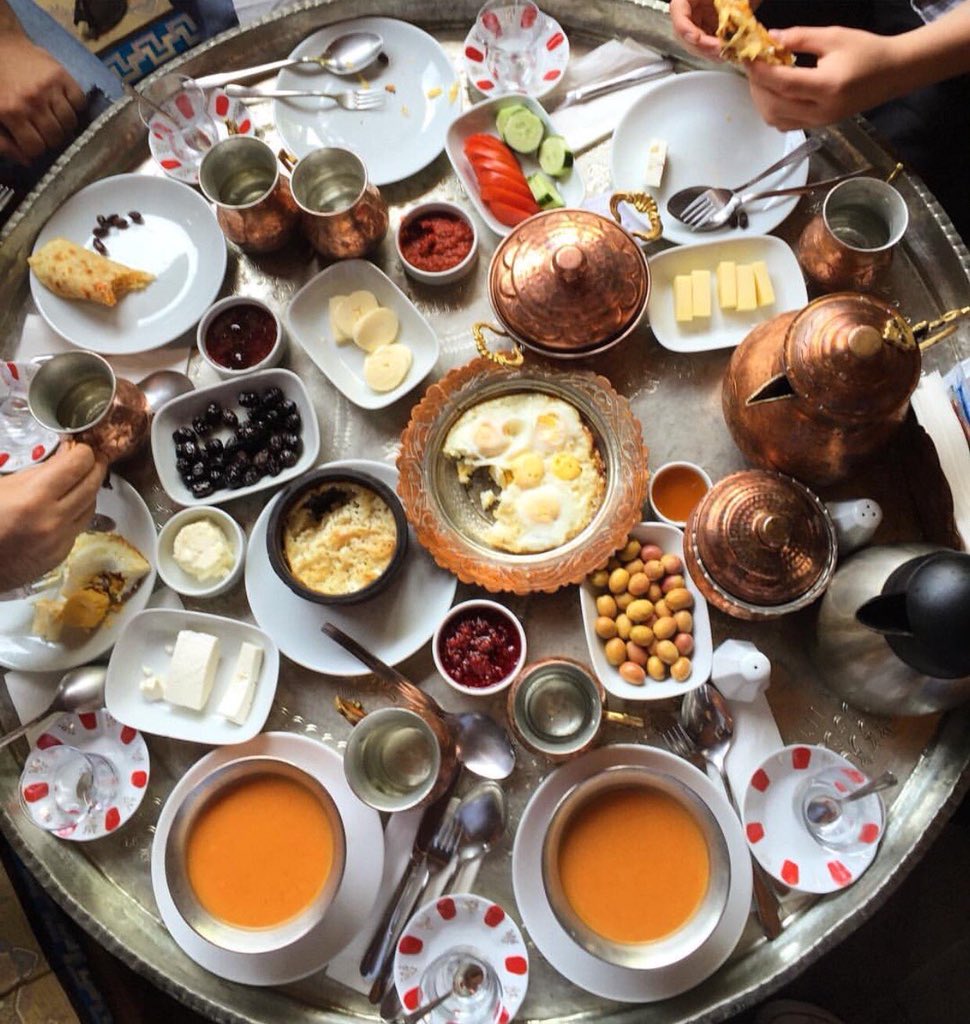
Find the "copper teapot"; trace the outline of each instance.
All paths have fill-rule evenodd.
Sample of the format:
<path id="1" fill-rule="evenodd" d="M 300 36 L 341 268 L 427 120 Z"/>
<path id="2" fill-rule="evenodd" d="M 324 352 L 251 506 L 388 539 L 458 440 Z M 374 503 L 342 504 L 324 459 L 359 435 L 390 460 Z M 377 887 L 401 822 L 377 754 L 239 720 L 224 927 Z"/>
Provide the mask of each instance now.
<path id="1" fill-rule="evenodd" d="M 920 379 L 921 351 L 954 331 L 949 322 L 970 312 L 970 306 L 948 312 L 937 320 L 911 325 L 889 302 L 874 295 L 844 292 L 818 298 L 800 311 L 782 313 L 751 331 L 733 354 L 722 387 L 723 416 L 736 443 L 748 460 L 758 466 L 774 469 L 820 487 L 846 478 L 888 442 L 906 416 L 910 397 Z"/>

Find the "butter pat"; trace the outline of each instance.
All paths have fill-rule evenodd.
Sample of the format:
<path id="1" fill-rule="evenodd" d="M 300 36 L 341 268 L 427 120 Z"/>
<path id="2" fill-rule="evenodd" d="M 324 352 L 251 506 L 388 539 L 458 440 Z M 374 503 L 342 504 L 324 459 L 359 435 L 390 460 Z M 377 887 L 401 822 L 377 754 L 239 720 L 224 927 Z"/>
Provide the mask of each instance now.
<path id="1" fill-rule="evenodd" d="M 768 270 L 764 261 L 756 261 L 752 265 L 756 288 L 758 307 L 774 305 L 775 301 L 775 294 Z"/>
<path id="2" fill-rule="evenodd" d="M 664 172 L 667 154 L 667 145 L 665 141 L 658 139 L 651 139 L 647 152 L 647 163 L 644 181 L 646 186 L 657 188 L 661 187 L 662 177 Z"/>
<path id="3" fill-rule="evenodd" d="M 240 725 L 244 724 L 249 715 L 261 666 L 263 654 L 262 647 L 243 641 L 229 685 L 218 706 L 218 714 Z"/>
<path id="4" fill-rule="evenodd" d="M 737 306 L 737 269 L 734 261 L 723 261 L 718 264 L 716 271 L 719 308 L 723 310 L 735 310 Z"/>
<path id="5" fill-rule="evenodd" d="M 703 269 L 694 269 L 691 274 L 692 290 L 692 305 L 694 318 L 711 318 L 711 275 L 709 270 Z"/>
<path id="6" fill-rule="evenodd" d="M 751 264 L 738 264 L 737 269 L 737 307 L 738 312 L 751 311 L 757 309 L 757 295 L 754 272 Z"/>
<path id="7" fill-rule="evenodd" d="M 180 630 L 177 636 L 170 669 L 164 692 L 165 697 L 169 702 L 198 711 L 204 710 L 212 690 L 220 656 L 218 638 L 208 634 L 189 630 Z"/>
<path id="8" fill-rule="evenodd" d="M 186 525 L 178 531 L 173 544 L 173 558 L 183 571 L 200 582 L 217 581 L 223 579 L 231 570 L 235 560 L 233 550 L 223 530 L 210 519 L 201 518 Z"/>
<path id="9" fill-rule="evenodd" d="M 679 323 L 690 322 L 693 318 L 693 287 L 691 275 L 676 275 L 674 279 L 674 294 L 675 320 Z"/>

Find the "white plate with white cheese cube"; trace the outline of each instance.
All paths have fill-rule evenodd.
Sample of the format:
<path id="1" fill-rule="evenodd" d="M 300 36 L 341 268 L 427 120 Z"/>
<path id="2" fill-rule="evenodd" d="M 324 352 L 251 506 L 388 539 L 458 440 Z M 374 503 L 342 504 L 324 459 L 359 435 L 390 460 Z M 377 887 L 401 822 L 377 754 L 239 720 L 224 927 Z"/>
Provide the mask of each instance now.
<path id="1" fill-rule="evenodd" d="M 185 610 L 149 609 L 134 617 L 118 641 L 109 662 L 105 687 L 105 705 L 116 718 L 144 732 L 212 745 L 234 744 L 248 741 L 263 728 L 275 695 L 279 671 L 279 651 L 273 640 L 258 627 L 229 618 Z"/>
<path id="2" fill-rule="evenodd" d="M 669 351 L 692 353 L 737 346 L 753 328 L 781 313 L 802 308 L 808 303 L 807 288 L 794 252 L 783 240 L 773 236 L 752 235 L 744 238 L 735 238 L 671 248 L 650 258 L 651 290 L 648 306 L 649 324 L 658 342 Z M 745 311 L 720 308 L 716 268 L 722 263 L 734 263 L 735 267 L 752 265 L 758 262 L 765 264 L 774 294 L 774 302 Z M 691 275 L 694 270 L 709 271 L 710 316 L 697 316 L 686 322 L 678 322 L 676 312 L 675 279 L 682 275 Z"/>

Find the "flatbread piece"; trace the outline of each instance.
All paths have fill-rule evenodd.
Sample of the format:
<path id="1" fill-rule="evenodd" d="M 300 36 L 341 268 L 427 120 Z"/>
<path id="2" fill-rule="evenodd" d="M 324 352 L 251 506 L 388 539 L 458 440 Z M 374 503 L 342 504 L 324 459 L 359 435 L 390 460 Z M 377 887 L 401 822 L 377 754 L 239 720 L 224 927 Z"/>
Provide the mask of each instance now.
<path id="1" fill-rule="evenodd" d="M 53 293 L 63 298 L 85 300 L 112 307 L 128 292 L 143 289 L 155 279 L 153 275 L 113 261 L 63 238 L 53 238 L 27 259 L 28 263 L 40 282 Z"/>
<path id="2" fill-rule="evenodd" d="M 756 60 L 778 65 L 792 65 L 796 61 L 793 53 L 773 40 L 766 29 L 755 17 L 747 0 L 713 0 L 719 19 L 716 35 L 722 42 L 721 56 L 736 63 L 748 62 Z"/>

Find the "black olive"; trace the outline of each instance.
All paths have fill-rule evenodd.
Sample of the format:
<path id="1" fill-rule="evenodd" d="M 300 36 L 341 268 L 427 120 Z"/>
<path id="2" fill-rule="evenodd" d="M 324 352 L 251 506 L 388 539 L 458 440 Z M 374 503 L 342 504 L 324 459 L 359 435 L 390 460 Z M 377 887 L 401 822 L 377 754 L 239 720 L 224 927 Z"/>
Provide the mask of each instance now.
<path id="1" fill-rule="evenodd" d="M 269 438 L 268 447 L 271 453 L 277 454 L 285 448 L 285 444 L 282 436 L 278 434 L 275 434 Z"/>
<path id="2" fill-rule="evenodd" d="M 209 469 L 208 478 L 215 487 L 222 487 L 225 480 L 225 475 L 224 470 L 220 467 L 215 467 Z"/>
<path id="3" fill-rule="evenodd" d="M 244 391 L 239 394 L 238 399 L 238 403 L 244 408 L 249 408 L 257 406 L 260 401 L 259 397 L 255 392 L 249 391 Z"/>
<path id="4" fill-rule="evenodd" d="M 269 474 L 274 477 L 278 475 L 282 470 L 282 466 L 279 457 L 275 455 L 270 455 L 267 460 L 266 468 Z"/>
<path id="5" fill-rule="evenodd" d="M 185 458 L 176 458 L 176 469 L 179 474 L 183 476 L 187 475 L 191 468 L 192 464 L 190 460 Z"/>
<path id="6" fill-rule="evenodd" d="M 222 415 L 222 421 L 225 426 L 231 428 L 235 428 L 238 424 L 238 418 L 235 412 L 231 409 L 224 409 Z"/>
<path id="7" fill-rule="evenodd" d="M 191 476 L 195 479 L 201 479 L 207 475 L 207 467 L 205 463 L 201 461 L 197 461 L 191 465 Z"/>
<path id="8" fill-rule="evenodd" d="M 237 489 L 243 485 L 244 481 L 244 470 L 240 465 L 236 464 L 229 467 L 225 474 L 225 482 L 228 487 L 232 489 Z"/>
<path id="9" fill-rule="evenodd" d="M 180 446 L 180 450 L 177 448 L 177 454 L 186 459 L 193 460 L 198 456 L 200 449 L 198 445 L 193 441 L 187 441 Z"/>
<path id="10" fill-rule="evenodd" d="M 288 431 L 291 431 L 295 433 L 299 432 L 302 426 L 302 420 L 299 413 L 292 413 L 286 417 L 284 424 Z"/>
<path id="11" fill-rule="evenodd" d="M 272 386 L 265 389 L 262 393 L 261 400 L 263 406 L 270 407 L 277 405 L 284 400 L 284 396 L 282 390 L 277 386 Z"/>
<path id="12" fill-rule="evenodd" d="M 224 450 L 223 440 L 217 438 L 212 438 L 205 442 L 204 446 L 206 453 L 210 455 L 221 454 Z"/>
<path id="13" fill-rule="evenodd" d="M 281 466 L 285 468 L 291 468 L 296 464 L 298 457 L 296 452 L 290 448 L 284 448 L 278 456 Z"/>
<path id="14" fill-rule="evenodd" d="M 192 425 L 196 433 L 199 437 L 203 437 L 211 433 L 211 426 L 208 421 L 204 416 L 197 416 L 193 418 Z"/>
<path id="15" fill-rule="evenodd" d="M 246 422 L 240 425 L 237 430 L 235 436 L 239 445 L 242 447 L 249 445 L 254 439 L 255 435 L 255 429 L 251 423 Z"/>
<path id="16" fill-rule="evenodd" d="M 210 402 L 205 411 L 205 418 L 213 427 L 222 421 L 222 407 L 216 402 Z"/>
<path id="17" fill-rule="evenodd" d="M 282 435 L 285 447 L 298 450 L 301 442 L 299 437 L 296 433 L 288 432 Z"/>
<path id="18" fill-rule="evenodd" d="M 212 494 L 215 488 L 210 480 L 195 480 L 191 486 L 191 490 L 194 497 L 199 498 L 203 498 Z"/>
<path id="19" fill-rule="evenodd" d="M 239 441 L 233 434 L 225 443 L 223 449 L 223 453 L 226 458 L 231 460 L 231 459 L 239 449 Z"/>
<path id="20" fill-rule="evenodd" d="M 244 485 L 251 486 L 259 482 L 263 474 L 257 469 L 253 467 L 249 467 L 244 472 L 243 479 Z"/>
<path id="21" fill-rule="evenodd" d="M 254 454 L 252 465 L 258 469 L 263 470 L 266 468 L 269 458 L 269 452 L 265 449 L 261 449 Z"/>
<path id="22" fill-rule="evenodd" d="M 288 399 L 286 399 L 279 404 L 279 408 L 282 415 L 286 416 L 298 411 L 297 410 L 297 405 L 295 401 Z"/>
<path id="23" fill-rule="evenodd" d="M 224 470 L 226 463 L 224 455 L 221 452 L 209 457 L 208 463 L 209 469 L 218 468 Z"/>
<path id="24" fill-rule="evenodd" d="M 176 444 L 180 444 L 194 441 L 195 435 L 191 429 L 183 426 L 175 430 L 172 435 L 173 439 Z"/>
<path id="25" fill-rule="evenodd" d="M 267 425 L 271 426 L 280 421 L 282 415 L 278 407 L 271 407 L 264 410 L 262 414 L 262 419 Z"/>
<path id="26" fill-rule="evenodd" d="M 244 448 L 239 448 L 234 453 L 233 457 L 234 463 L 246 467 L 250 464 L 251 460 L 248 451 Z"/>

